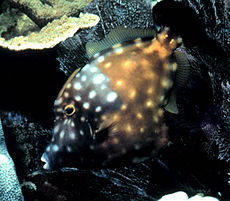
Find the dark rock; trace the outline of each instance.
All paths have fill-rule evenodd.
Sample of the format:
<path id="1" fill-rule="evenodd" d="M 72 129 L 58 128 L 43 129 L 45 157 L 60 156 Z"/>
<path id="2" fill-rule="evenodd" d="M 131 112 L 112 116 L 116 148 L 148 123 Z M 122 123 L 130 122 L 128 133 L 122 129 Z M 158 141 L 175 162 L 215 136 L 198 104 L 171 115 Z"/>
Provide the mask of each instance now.
<path id="1" fill-rule="evenodd" d="M 23 178 L 27 175 L 35 171 L 35 170 L 42 169 L 42 164 L 40 160 L 42 154 L 46 144 L 51 138 L 51 132 L 49 129 L 45 129 L 37 123 L 35 123 L 30 119 L 18 113 L 12 112 L 2 112 L 2 120 L 4 128 L 6 141 L 7 146 L 10 154 L 11 154 L 12 158 L 16 164 L 19 179 Z"/>
<path id="2" fill-rule="evenodd" d="M 210 153 L 220 160 L 223 160 L 229 163 L 230 147 L 230 117 L 230 103 L 229 99 L 230 95 L 230 62 L 229 58 L 230 54 L 230 22 L 227 16 L 228 16 L 227 9 L 225 9 L 226 2 L 209 0 L 204 2 L 200 1 L 169 1 L 165 0 L 158 4 L 153 9 L 154 17 L 157 27 L 167 26 L 171 28 L 171 30 L 182 37 L 186 51 L 192 56 L 195 61 L 196 65 L 192 68 L 193 72 L 199 72 L 197 75 L 200 85 L 199 87 L 196 83 L 188 83 L 189 87 L 195 92 L 190 100 L 189 95 L 184 91 L 180 101 L 181 102 L 180 107 L 184 115 L 188 115 L 187 105 L 188 106 L 192 107 L 196 105 L 193 98 L 202 94 L 202 98 L 206 105 L 199 103 L 196 108 L 192 108 L 197 111 L 197 113 L 193 121 L 191 118 L 190 122 L 195 122 L 196 120 L 198 127 L 200 124 L 206 136 L 205 149 L 210 155 Z M 200 91 L 202 86 L 204 92 Z M 176 125 L 181 121 L 178 119 Z M 206 82 L 206 87 L 203 86 Z"/>

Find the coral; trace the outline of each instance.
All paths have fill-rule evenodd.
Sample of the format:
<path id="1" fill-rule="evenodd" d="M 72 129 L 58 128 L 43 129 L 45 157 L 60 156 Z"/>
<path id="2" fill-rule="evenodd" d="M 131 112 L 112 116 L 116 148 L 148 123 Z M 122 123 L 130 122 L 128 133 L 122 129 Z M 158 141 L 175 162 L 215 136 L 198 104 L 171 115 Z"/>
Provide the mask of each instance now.
<path id="1" fill-rule="evenodd" d="M 0 200 L 9 201 L 23 201 L 24 199 L 21 190 L 19 182 L 16 174 L 15 169 L 14 163 L 9 154 L 6 146 L 5 141 L 4 135 L 2 127 L 1 118 L 0 120 Z"/>
<path id="2" fill-rule="evenodd" d="M 219 199 L 213 197 L 207 196 L 204 197 L 203 195 L 199 195 L 199 194 L 194 196 L 190 198 L 187 197 L 189 196 L 185 193 L 180 191 L 178 192 L 177 192 L 163 196 L 160 200 L 157 201 L 168 201 L 172 200 L 183 201 L 189 200 L 194 201 L 202 201 L 200 200 L 207 201 L 219 201 Z"/>
<path id="3" fill-rule="evenodd" d="M 94 26 L 99 22 L 99 17 L 95 15 L 86 13 L 84 14 L 80 14 L 79 18 L 73 17 L 68 17 L 64 15 L 64 16 L 57 20 L 55 20 L 48 24 L 38 32 L 34 32 L 30 34 L 27 36 L 21 36 L 6 40 L 4 38 L 0 38 L 0 46 L 13 50 L 37 49 L 51 48 L 53 47 L 62 41 L 66 40 L 68 37 L 72 37 L 78 29 L 82 28 L 86 28 Z"/>
<path id="4" fill-rule="evenodd" d="M 44 26 L 45 25 L 49 22 L 53 21 L 54 19 L 58 19 L 65 15 L 67 16 L 71 16 L 75 15 L 80 12 L 78 10 L 82 9 L 90 3 L 93 1 L 91 0 L 83 0 L 85 1 L 75 0 L 70 1 L 68 0 L 48 0 L 44 1 L 40 0 L 10 0 L 11 4 L 19 8 L 31 18 L 34 22 L 40 26 Z"/>
<path id="5" fill-rule="evenodd" d="M 25 1 L 17 0 L 10 3 L 18 9 L 12 8 L 6 1 L 1 5 L 1 9 L 3 12 L 0 16 L 0 46 L 12 50 L 38 49 L 51 48 L 62 41 L 74 35 L 78 29 L 82 28 L 86 28 L 94 26 L 99 22 L 99 17 L 88 13 L 84 14 L 80 14 L 79 18 L 68 16 L 75 14 L 82 8 L 86 5 L 91 2 L 90 0 L 86 1 L 51 1 L 47 1 L 48 4 L 44 4 L 38 0 L 33 2 L 31 1 Z M 30 7 L 36 15 L 31 15 L 27 15 L 23 12 L 28 10 L 22 8 L 27 8 Z M 38 23 L 42 21 L 44 23 Z"/>
<path id="6" fill-rule="evenodd" d="M 4 5 L 1 7 L 3 11 L 1 15 L 0 16 L 0 36 L 4 37 L 5 39 L 9 39 L 18 36 L 23 35 L 27 35 L 31 32 L 34 31 L 38 31 L 40 28 L 26 15 L 17 9 L 9 7 L 9 5 L 8 4 L 4 2 Z"/>

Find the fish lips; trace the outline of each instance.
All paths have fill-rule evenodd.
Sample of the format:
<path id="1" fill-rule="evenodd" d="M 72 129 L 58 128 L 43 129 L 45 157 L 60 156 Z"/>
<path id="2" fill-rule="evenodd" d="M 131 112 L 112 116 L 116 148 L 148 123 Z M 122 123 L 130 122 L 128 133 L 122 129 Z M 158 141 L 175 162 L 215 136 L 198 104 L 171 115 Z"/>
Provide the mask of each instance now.
<path id="1" fill-rule="evenodd" d="M 43 168 L 47 170 L 57 170 L 64 167 L 73 167 L 81 169 L 83 169 L 100 168 L 102 163 L 106 160 L 106 155 L 102 152 L 97 152 L 93 151 L 88 148 L 78 153 L 66 153 L 62 152 L 55 154 L 51 154 L 47 152 L 44 152 L 41 158 L 42 162 L 44 162 Z"/>
<path id="2" fill-rule="evenodd" d="M 53 170 L 58 169 L 64 167 L 75 167 L 80 168 L 97 167 L 106 159 L 106 153 L 99 148 L 101 143 L 107 139 L 107 132 L 100 132 L 100 137 L 96 137 L 92 128 L 88 124 L 88 129 L 84 131 L 84 135 L 81 134 L 79 130 L 67 130 L 65 136 L 60 140 L 60 133 L 56 133 L 52 141 L 47 147 L 40 160 L 45 163 L 43 168 L 47 170 Z M 71 137 L 71 133 L 73 134 L 74 131 L 74 134 L 71 139 L 67 137 L 69 136 Z"/>

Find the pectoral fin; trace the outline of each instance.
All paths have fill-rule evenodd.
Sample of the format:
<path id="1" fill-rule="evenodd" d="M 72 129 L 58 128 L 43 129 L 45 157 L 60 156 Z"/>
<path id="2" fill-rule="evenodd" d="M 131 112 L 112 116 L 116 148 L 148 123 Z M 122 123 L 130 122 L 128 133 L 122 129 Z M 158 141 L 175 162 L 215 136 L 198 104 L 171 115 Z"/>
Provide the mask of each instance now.
<path id="1" fill-rule="evenodd" d="M 164 107 L 165 110 L 169 112 L 174 114 L 178 114 L 179 113 L 178 111 L 177 104 L 177 100 L 176 102 L 177 96 L 176 91 L 177 90 L 173 89 L 170 94 L 167 105 Z"/>
<path id="2" fill-rule="evenodd" d="M 179 50 L 176 50 L 174 53 L 174 59 L 176 60 L 177 66 L 177 70 L 175 75 L 174 84 L 170 94 L 168 98 L 168 101 L 164 109 L 171 113 L 178 114 L 179 112 L 177 106 L 177 99 L 179 92 L 180 94 L 181 89 L 185 87 L 187 83 L 190 73 L 190 64 L 188 60 L 187 55 L 183 52 Z"/>

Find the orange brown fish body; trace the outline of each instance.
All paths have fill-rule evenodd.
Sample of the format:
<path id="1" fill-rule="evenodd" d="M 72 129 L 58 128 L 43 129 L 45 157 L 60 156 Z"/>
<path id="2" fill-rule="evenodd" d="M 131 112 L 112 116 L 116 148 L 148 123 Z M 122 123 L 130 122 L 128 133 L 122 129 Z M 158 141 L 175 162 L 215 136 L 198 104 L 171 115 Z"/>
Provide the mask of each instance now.
<path id="1" fill-rule="evenodd" d="M 149 40 L 138 39 L 120 44 L 114 46 L 108 49 L 94 55 L 90 63 L 79 71 L 75 71 L 66 83 L 56 99 L 54 108 L 56 116 L 56 123 L 53 132 L 53 137 L 41 159 L 45 162 L 44 169 L 52 169 L 66 166 L 77 167 L 94 167 L 102 165 L 109 165 L 117 162 L 126 161 L 138 162 L 153 155 L 167 143 L 167 129 L 163 122 L 163 110 L 161 107 L 165 99 L 165 95 L 172 85 L 171 77 L 172 72 L 176 70 L 176 63 L 171 62 L 169 58 L 173 51 L 180 42 L 180 38 L 168 36 L 168 30 L 166 29 L 154 39 Z"/>

